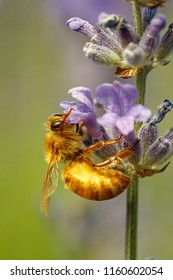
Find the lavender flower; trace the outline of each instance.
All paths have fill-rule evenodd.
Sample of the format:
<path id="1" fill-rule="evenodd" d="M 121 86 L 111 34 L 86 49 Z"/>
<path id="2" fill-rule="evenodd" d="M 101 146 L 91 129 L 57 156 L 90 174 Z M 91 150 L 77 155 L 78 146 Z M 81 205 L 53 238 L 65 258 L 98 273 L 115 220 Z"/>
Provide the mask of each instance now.
<path id="1" fill-rule="evenodd" d="M 120 143 L 114 146 L 107 147 L 102 149 L 97 153 L 103 158 L 107 158 L 114 155 L 117 152 L 117 148 L 122 149 L 124 144 L 126 146 L 133 144 L 136 140 L 134 129 L 134 121 L 140 121 L 144 122 L 148 119 L 151 113 L 150 110 L 141 105 L 137 105 L 136 101 L 138 97 L 138 91 L 134 86 L 130 85 L 124 85 L 116 81 L 112 84 L 104 84 L 100 85 L 96 88 L 95 95 L 96 103 L 106 110 L 106 113 L 102 116 L 97 117 L 97 111 L 92 98 L 90 90 L 87 88 L 81 87 L 73 88 L 68 92 L 77 100 L 72 102 L 66 101 L 60 103 L 61 108 L 62 108 L 66 114 L 72 107 L 74 109 L 71 113 L 68 119 L 69 123 L 74 123 L 83 122 L 88 132 L 88 139 L 84 139 L 84 144 L 87 145 L 91 144 L 97 141 L 104 141 L 111 138 L 117 138 L 120 134 L 124 136 L 123 137 L 125 142 Z"/>
<path id="2" fill-rule="evenodd" d="M 117 67 L 122 69 L 131 67 L 124 61 L 122 56 L 124 47 L 128 45 L 128 43 L 132 40 L 136 43 L 137 39 L 136 35 L 132 26 L 128 24 L 126 20 L 124 20 L 122 16 L 116 15 L 110 15 L 114 18 L 110 22 L 110 16 L 104 14 L 104 17 L 100 16 L 99 20 L 101 27 L 94 27 L 88 22 L 79 18 L 72 18 L 67 21 L 67 26 L 73 30 L 83 34 L 90 38 L 90 42 L 86 43 L 83 49 L 84 53 L 87 58 L 91 59 L 95 62 L 106 65 L 111 66 Z M 119 75 L 120 77 L 120 70 Z M 90 30 L 90 32 L 87 31 Z"/>
<path id="3" fill-rule="evenodd" d="M 161 39 L 156 55 L 154 63 L 155 63 L 157 67 L 157 63 L 158 64 L 162 62 L 163 65 L 168 63 L 167 59 L 173 52 L 173 23 L 171 23 L 168 28 L 167 32 L 165 33 Z"/>
<path id="4" fill-rule="evenodd" d="M 136 162 L 133 161 L 133 167 L 136 173 L 140 177 L 151 176 L 156 173 L 164 171 L 169 164 L 169 160 L 173 153 L 173 127 L 166 133 L 160 137 L 158 135 L 158 129 L 156 125 L 162 121 L 168 112 L 170 112 L 173 107 L 173 103 L 166 99 L 165 99 L 158 108 L 157 113 L 152 117 L 150 121 L 147 122 L 142 125 L 140 131 L 138 132 L 138 136 L 140 140 L 140 156 Z"/>
<path id="5" fill-rule="evenodd" d="M 139 43 L 140 44 L 129 44 L 123 53 L 124 59 L 127 63 L 128 63 L 133 67 L 138 65 L 138 67 L 142 67 L 147 66 L 149 70 L 153 68 L 153 63 L 154 57 L 157 52 L 157 50 L 159 47 L 159 42 L 160 32 L 164 27 L 166 23 L 166 19 L 164 15 L 160 14 L 159 14 L 152 19 L 150 23 L 147 27 Z"/>
<path id="6" fill-rule="evenodd" d="M 147 108 L 141 105 L 136 103 L 138 97 L 138 93 L 137 88 L 129 84 L 124 85 L 117 81 L 112 84 L 104 84 L 100 85 L 96 88 L 95 95 L 97 101 L 107 112 L 103 116 L 96 118 L 96 110 L 92 99 L 90 89 L 82 87 L 73 88 L 69 92 L 74 98 L 78 100 L 77 102 L 63 102 L 59 105 L 67 112 L 72 106 L 74 109 L 69 118 L 69 122 L 76 123 L 83 121 L 92 137 L 101 137 L 101 132 L 98 123 L 102 126 L 106 128 L 115 128 L 120 132 L 118 133 L 127 136 L 129 133 L 134 132 L 134 122 L 137 121 L 143 122 L 147 120 L 151 115 L 151 111 Z"/>
<path id="7" fill-rule="evenodd" d="M 124 49 L 123 56 L 125 61 L 132 67 L 146 67 L 148 72 L 160 65 L 165 65 L 169 62 L 167 59 L 173 52 L 173 24 L 170 24 L 167 31 L 160 38 L 160 31 L 165 27 L 166 23 L 166 17 L 162 14 L 157 14 L 151 21 L 146 28 L 144 33 L 139 43 L 137 44 L 131 43 Z M 146 12 L 145 15 L 148 19 L 153 17 L 153 13 Z M 148 20 L 145 18 L 146 21 Z"/>
<path id="8" fill-rule="evenodd" d="M 159 39 L 160 31 L 165 27 L 166 23 L 166 19 L 164 15 L 163 14 L 159 14 L 153 18 L 145 31 L 139 43 L 139 46 L 143 51 L 144 52 L 143 65 L 148 64 L 146 65 L 150 65 L 152 61 L 154 55 L 159 45 Z"/>
<path id="9" fill-rule="evenodd" d="M 93 100 L 91 96 L 91 93 L 89 89 L 84 87 L 77 87 L 70 90 L 69 89 L 69 94 L 71 94 L 74 98 L 78 100 L 79 101 L 73 102 L 69 102 L 67 101 L 59 103 L 61 107 L 64 111 L 66 113 L 72 108 L 74 109 L 70 115 L 68 119 L 69 122 L 74 123 L 84 122 L 86 127 L 93 138 L 101 138 L 103 133 L 103 132 L 100 126 L 97 122 L 96 117 L 96 113 L 94 104 Z"/>
<path id="10" fill-rule="evenodd" d="M 138 92 L 135 86 L 128 84 L 122 84 L 115 80 L 113 84 L 102 84 L 98 86 L 95 91 L 95 97 L 96 101 L 106 112 L 101 116 L 97 117 L 97 110 L 89 89 L 84 87 L 80 87 L 72 88 L 69 92 L 76 101 L 64 101 L 59 104 L 66 114 L 72 107 L 73 109 L 67 121 L 71 123 L 76 123 L 83 122 L 87 130 L 87 135 L 88 139 L 84 139 L 84 144 L 88 146 L 93 143 L 101 140 L 104 141 L 108 139 L 115 138 L 121 134 L 124 140 L 120 144 L 100 149 L 97 153 L 103 158 L 108 158 L 124 147 L 131 146 L 138 138 L 139 140 L 134 153 L 125 163 L 120 163 L 121 169 L 125 168 L 126 172 L 133 173 L 140 177 L 150 176 L 162 171 L 165 170 L 173 153 L 173 127 L 167 133 L 160 137 L 158 135 L 158 130 L 157 126 L 165 117 L 168 112 L 170 112 L 173 107 L 173 103 L 166 99 L 161 103 L 155 115 L 149 120 L 151 113 L 150 109 L 136 103 L 138 96 Z M 134 128 L 134 122 L 144 122 L 136 136 Z"/>
<path id="11" fill-rule="evenodd" d="M 95 30 L 94 26 L 92 26 L 89 22 L 76 17 L 72 18 L 70 18 L 67 22 L 67 26 L 69 27 L 74 31 L 78 32 L 87 36 L 90 38 L 94 36 L 95 32 Z"/>
<path id="12" fill-rule="evenodd" d="M 111 128 L 116 128 L 120 133 L 126 137 L 132 132 L 134 132 L 134 122 L 137 121 L 143 122 L 147 120 L 151 115 L 151 111 L 147 108 L 142 105 L 136 103 L 138 97 L 138 93 L 137 88 L 129 84 L 122 84 L 116 81 L 112 84 L 104 84 L 97 87 L 95 94 L 97 100 L 103 107 L 107 112 L 102 116 L 98 118 L 98 122 L 104 127 Z"/>
<path id="13" fill-rule="evenodd" d="M 167 58 L 173 51 L 173 24 L 170 25 L 168 31 L 160 38 L 160 33 L 166 24 L 166 17 L 162 14 L 155 15 L 156 9 L 154 8 L 151 13 L 149 9 L 145 9 L 143 16 L 145 31 L 140 41 L 137 43 L 137 36 L 132 25 L 130 25 L 124 17 L 116 14 L 109 15 L 102 13 L 99 18 L 100 27 L 95 27 L 85 20 L 78 18 L 72 18 L 67 21 L 67 26 L 75 31 L 85 35 L 90 38 L 90 42 L 85 43 L 83 50 L 86 57 L 98 63 L 116 67 L 115 75 L 124 78 L 129 78 L 144 70 L 145 67 L 148 72 L 159 65 L 165 65 L 167 62 Z"/>
<path id="14" fill-rule="evenodd" d="M 87 132 L 85 132 L 85 136 L 83 142 L 86 146 L 90 145 L 98 141 L 105 141 L 109 139 L 109 137 L 106 132 L 104 128 L 97 122 L 96 109 L 94 102 L 91 95 L 91 91 L 87 88 L 83 87 L 75 87 L 77 88 L 72 88 L 68 93 L 74 98 L 77 100 L 73 102 L 65 101 L 60 103 L 60 106 L 64 111 L 66 114 L 72 108 L 74 109 L 68 118 L 69 123 L 76 123 L 83 122 L 87 130 Z M 108 147 L 106 147 L 99 149 L 96 153 L 103 158 L 106 158 L 111 156 L 111 155 L 116 153 L 116 145 Z"/>

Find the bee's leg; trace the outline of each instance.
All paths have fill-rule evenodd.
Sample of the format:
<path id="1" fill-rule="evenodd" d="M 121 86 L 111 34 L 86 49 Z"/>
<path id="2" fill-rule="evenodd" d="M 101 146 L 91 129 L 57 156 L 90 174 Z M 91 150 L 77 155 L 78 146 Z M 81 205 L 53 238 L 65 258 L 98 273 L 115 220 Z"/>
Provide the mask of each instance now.
<path id="1" fill-rule="evenodd" d="M 121 140 L 122 138 L 122 136 L 119 137 L 114 139 L 110 139 L 106 141 L 102 141 L 96 142 L 97 143 L 91 145 L 84 149 L 83 148 L 83 152 L 87 154 L 98 149 L 102 148 L 106 146 L 109 146 L 115 144 Z"/>
<path id="2" fill-rule="evenodd" d="M 127 147 L 119 151 L 113 156 L 109 158 L 109 159 L 95 165 L 98 167 L 102 167 L 112 163 L 113 162 L 117 162 L 118 164 L 127 159 L 133 154 L 140 140 L 136 141 L 131 147 Z"/>

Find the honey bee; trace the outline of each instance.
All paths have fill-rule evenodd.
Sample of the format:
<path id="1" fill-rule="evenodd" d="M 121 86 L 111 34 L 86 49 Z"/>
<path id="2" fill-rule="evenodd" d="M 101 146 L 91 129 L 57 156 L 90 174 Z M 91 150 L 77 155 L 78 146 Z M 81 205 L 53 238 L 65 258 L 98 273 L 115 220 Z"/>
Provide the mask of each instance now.
<path id="1" fill-rule="evenodd" d="M 97 164 L 93 163 L 89 156 L 96 150 L 106 146 L 115 144 L 121 140 L 122 136 L 116 139 L 112 139 L 105 141 L 101 141 L 83 148 L 82 145 L 83 136 L 81 130 L 81 124 L 72 124 L 67 122 L 67 119 L 72 110 L 72 109 L 66 114 L 53 114 L 48 120 L 46 124 L 47 132 L 45 140 L 45 151 L 46 159 L 48 163 L 48 167 L 46 172 L 42 190 L 41 204 L 41 208 L 45 215 L 48 215 L 50 201 L 50 197 L 57 186 L 58 180 L 58 163 L 65 163 L 68 165 L 63 168 L 62 175 L 64 181 L 67 188 L 81 197 L 92 200 L 107 200 L 115 197 L 124 191 L 130 183 L 131 178 L 121 172 L 114 169 L 109 165 L 113 162 L 117 164 L 131 156 L 134 151 L 136 144 L 130 147 L 125 148 L 116 153 L 114 156 Z"/>
<path id="2" fill-rule="evenodd" d="M 138 0 L 136 1 L 140 6 L 145 7 L 152 8 L 160 6 L 164 6 L 163 5 L 165 2 L 165 0 Z M 131 2 L 131 0 L 127 0 L 125 1 Z"/>

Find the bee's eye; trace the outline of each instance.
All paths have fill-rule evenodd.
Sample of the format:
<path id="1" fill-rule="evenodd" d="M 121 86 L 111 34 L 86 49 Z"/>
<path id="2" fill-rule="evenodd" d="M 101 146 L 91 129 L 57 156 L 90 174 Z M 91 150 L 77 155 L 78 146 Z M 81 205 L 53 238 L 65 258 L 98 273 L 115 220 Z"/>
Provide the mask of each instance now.
<path id="1" fill-rule="evenodd" d="M 54 131 L 58 130 L 60 128 L 61 122 L 62 121 L 55 121 L 51 123 L 51 130 Z"/>

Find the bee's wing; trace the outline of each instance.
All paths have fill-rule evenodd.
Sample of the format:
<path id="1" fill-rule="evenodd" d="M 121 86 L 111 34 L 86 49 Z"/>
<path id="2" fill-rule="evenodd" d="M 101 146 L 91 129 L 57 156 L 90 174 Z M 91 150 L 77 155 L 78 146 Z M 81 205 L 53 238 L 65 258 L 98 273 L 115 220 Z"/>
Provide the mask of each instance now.
<path id="1" fill-rule="evenodd" d="M 48 214 L 50 202 L 50 197 L 55 190 L 57 186 L 58 182 L 58 166 L 57 162 L 54 158 L 54 155 L 53 155 L 49 163 L 46 173 L 43 185 L 42 191 L 41 204 L 41 208 L 45 215 L 47 216 Z"/>

